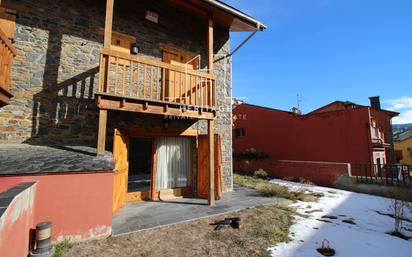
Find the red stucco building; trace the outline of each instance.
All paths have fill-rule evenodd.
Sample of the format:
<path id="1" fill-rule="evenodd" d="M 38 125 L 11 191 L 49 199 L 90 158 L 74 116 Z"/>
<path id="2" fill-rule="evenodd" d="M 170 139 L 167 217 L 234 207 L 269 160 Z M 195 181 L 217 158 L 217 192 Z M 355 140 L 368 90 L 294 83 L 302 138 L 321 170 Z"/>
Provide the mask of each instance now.
<path id="1" fill-rule="evenodd" d="M 298 113 L 279 110 L 244 103 L 236 106 L 233 111 L 235 122 L 234 122 L 233 145 L 235 154 L 239 154 L 252 148 L 262 154 L 267 155 L 270 160 L 285 160 L 345 163 L 353 164 L 368 163 L 382 164 L 394 162 L 393 156 L 391 118 L 399 114 L 380 108 L 379 97 L 371 97 L 371 106 L 364 106 L 349 102 L 337 101 L 322 107 L 304 115 Z"/>

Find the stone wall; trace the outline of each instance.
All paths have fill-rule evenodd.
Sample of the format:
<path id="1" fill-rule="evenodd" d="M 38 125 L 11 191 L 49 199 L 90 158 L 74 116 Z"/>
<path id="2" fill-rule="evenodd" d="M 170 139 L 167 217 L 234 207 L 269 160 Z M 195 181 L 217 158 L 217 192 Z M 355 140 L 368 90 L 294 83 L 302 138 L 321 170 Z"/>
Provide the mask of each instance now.
<path id="1" fill-rule="evenodd" d="M 103 43 L 101 30 L 104 26 L 105 1 L 83 0 L 67 1 L 41 0 L 37 1 L 23 0 L 10 0 L 9 2 L 25 5 L 26 11 L 18 16 L 16 23 L 15 44 L 18 54 L 12 66 L 12 92 L 14 96 L 10 105 L 0 109 L 0 142 L 28 143 L 45 145 L 54 144 L 96 146 L 98 122 L 98 110 L 95 103 L 94 94 L 97 89 L 98 77 L 99 51 Z M 140 1 L 124 0 L 116 3 L 112 30 L 136 36 L 140 54 L 161 60 L 162 54 L 159 47 L 161 43 L 175 45 L 201 54 L 201 68 L 206 69 L 207 21 L 165 2 L 145 0 Z M 217 78 L 217 103 L 220 111 L 216 123 L 215 131 L 222 136 L 223 170 L 224 190 L 232 189 L 231 101 L 231 60 L 225 59 L 215 63 L 215 74 Z M 109 112 L 107 140 L 107 148 L 110 149 L 114 127 L 130 126 L 151 127 L 163 127 L 163 117 L 115 112 Z M 228 29 L 215 25 L 215 59 L 230 51 L 229 36 Z M 206 134 L 206 121 L 185 120 L 172 122 L 172 126 L 198 129 L 200 133 Z M 159 14 L 159 23 L 155 24 L 144 19 L 145 10 L 150 10 Z"/>

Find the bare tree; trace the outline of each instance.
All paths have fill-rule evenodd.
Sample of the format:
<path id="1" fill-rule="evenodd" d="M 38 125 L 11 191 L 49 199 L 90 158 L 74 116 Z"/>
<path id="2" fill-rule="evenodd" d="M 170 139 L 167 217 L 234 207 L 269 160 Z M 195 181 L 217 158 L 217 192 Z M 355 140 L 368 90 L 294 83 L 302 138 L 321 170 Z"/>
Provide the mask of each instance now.
<path id="1" fill-rule="evenodd" d="M 405 208 L 407 206 L 407 202 L 397 199 L 393 199 L 391 204 L 389 208 L 389 210 L 393 216 L 394 220 L 394 234 L 401 234 L 402 224 L 404 218 Z"/>

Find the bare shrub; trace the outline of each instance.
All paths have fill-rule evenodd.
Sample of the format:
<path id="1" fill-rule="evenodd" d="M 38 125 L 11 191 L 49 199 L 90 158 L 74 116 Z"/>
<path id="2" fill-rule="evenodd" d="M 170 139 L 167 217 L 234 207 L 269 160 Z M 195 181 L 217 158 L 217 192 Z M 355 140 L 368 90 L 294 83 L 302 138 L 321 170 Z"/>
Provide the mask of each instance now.
<path id="1" fill-rule="evenodd" d="M 394 230 L 388 234 L 390 234 L 404 239 L 409 239 L 403 233 L 402 235 L 402 230 L 409 230 L 409 227 L 411 223 L 410 217 L 409 217 L 412 212 L 412 206 L 410 202 L 403 200 L 399 195 L 395 198 L 393 198 L 388 210 L 389 210 L 389 214 L 394 220 Z M 403 224 L 407 222 L 409 226 L 404 226 Z"/>
<path id="2" fill-rule="evenodd" d="M 233 152 L 233 158 L 236 160 L 265 160 L 269 159 L 269 155 L 263 152 L 258 151 L 254 148 L 251 148 L 247 149 L 242 152 Z"/>
<path id="3" fill-rule="evenodd" d="M 307 185 L 314 185 L 314 183 L 307 179 L 303 177 L 300 177 L 299 179 L 300 183 Z"/>
<path id="4" fill-rule="evenodd" d="M 268 173 L 262 169 L 260 169 L 254 172 L 254 177 L 262 179 L 268 179 Z"/>

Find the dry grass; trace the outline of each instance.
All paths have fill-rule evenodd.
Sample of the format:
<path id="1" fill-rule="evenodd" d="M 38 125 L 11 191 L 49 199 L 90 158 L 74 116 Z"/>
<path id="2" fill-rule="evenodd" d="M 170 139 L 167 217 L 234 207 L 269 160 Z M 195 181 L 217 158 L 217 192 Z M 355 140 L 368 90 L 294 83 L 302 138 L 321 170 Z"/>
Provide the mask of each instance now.
<path id="1" fill-rule="evenodd" d="M 169 226 L 140 232 L 128 235 L 83 243 L 74 244 L 64 252 L 62 256 L 67 257 L 127 257 L 160 256 L 176 256 L 180 257 L 191 256 L 252 256 L 269 256 L 266 249 L 280 242 L 284 242 L 289 240 L 289 228 L 292 224 L 293 220 L 293 212 L 287 208 L 280 208 L 276 206 L 258 206 L 254 208 L 247 209 L 237 212 Z M 242 225 L 241 229 L 236 229 L 226 226 L 220 230 L 216 230 L 209 224 L 219 220 L 235 216 L 240 216 Z"/>
<path id="2" fill-rule="evenodd" d="M 55 245 L 55 251 L 52 257 L 63 257 L 63 253 L 69 250 L 70 250 L 73 245 L 73 244 L 66 240 L 64 241 L 59 243 Z"/>
<path id="3" fill-rule="evenodd" d="M 286 187 L 271 183 L 266 179 L 259 178 L 252 176 L 238 173 L 234 173 L 234 183 L 244 187 L 246 187 L 254 189 L 263 196 L 268 197 L 278 197 L 287 199 L 292 200 L 298 200 L 308 202 L 313 202 L 318 200 L 322 195 L 318 193 L 308 193 L 304 190 L 300 190 L 292 192 Z"/>

